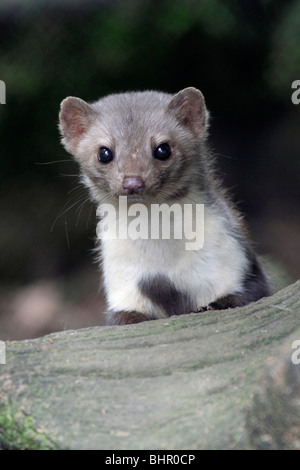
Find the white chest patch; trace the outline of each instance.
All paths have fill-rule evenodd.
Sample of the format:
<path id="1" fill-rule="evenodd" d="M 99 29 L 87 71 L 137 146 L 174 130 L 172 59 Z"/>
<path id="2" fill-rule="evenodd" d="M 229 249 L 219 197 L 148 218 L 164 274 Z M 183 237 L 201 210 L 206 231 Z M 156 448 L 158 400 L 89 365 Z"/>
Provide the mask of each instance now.
<path id="1" fill-rule="evenodd" d="M 190 311 L 194 311 L 230 293 L 237 293 L 242 289 L 243 274 L 247 269 L 248 261 L 242 247 L 238 242 L 227 230 L 225 221 L 220 216 L 216 216 L 212 210 L 205 208 L 204 213 L 204 242 L 201 249 L 193 250 L 186 250 L 187 239 L 129 239 L 110 239 L 106 237 L 102 242 L 101 260 L 103 269 L 104 286 L 107 298 L 108 308 L 115 311 L 138 311 L 152 318 L 160 318 L 170 315 L 173 311 L 166 307 L 166 302 L 156 293 L 160 290 L 159 279 L 167 279 L 172 287 L 169 292 L 173 299 L 181 293 L 184 298 L 189 300 L 188 304 Z M 145 290 L 141 289 L 141 282 L 146 284 L 148 279 L 151 284 L 151 279 L 155 279 L 158 285 L 150 286 L 148 290 L 154 295 L 145 295 Z"/>

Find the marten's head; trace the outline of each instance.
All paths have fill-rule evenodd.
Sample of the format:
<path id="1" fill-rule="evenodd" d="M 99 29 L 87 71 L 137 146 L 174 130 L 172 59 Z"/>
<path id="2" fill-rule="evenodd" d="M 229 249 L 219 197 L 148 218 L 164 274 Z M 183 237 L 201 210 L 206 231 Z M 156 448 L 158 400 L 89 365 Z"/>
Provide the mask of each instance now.
<path id="1" fill-rule="evenodd" d="M 154 91 L 136 92 L 111 95 L 91 104 L 74 97 L 67 97 L 61 104 L 59 127 L 62 135 L 62 142 L 68 152 L 72 154 L 79 163 L 83 174 L 83 181 L 89 188 L 95 200 L 100 203 L 107 196 L 106 201 L 111 197 L 128 196 L 128 201 L 165 201 L 174 199 L 187 192 L 191 184 L 195 167 L 199 168 L 201 156 L 201 144 L 205 140 L 208 123 L 208 114 L 202 93 L 194 88 L 187 88 L 174 95 Z"/>

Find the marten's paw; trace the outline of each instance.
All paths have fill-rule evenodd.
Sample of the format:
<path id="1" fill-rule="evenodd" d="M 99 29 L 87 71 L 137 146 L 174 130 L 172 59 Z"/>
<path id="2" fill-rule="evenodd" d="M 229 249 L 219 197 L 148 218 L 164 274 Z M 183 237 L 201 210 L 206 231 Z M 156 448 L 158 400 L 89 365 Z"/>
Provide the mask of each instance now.
<path id="1" fill-rule="evenodd" d="M 245 303 L 240 295 L 229 294 L 228 296 L 225 296 L 211 303 L 207 306 L 203 307 L 201 307 L 194 313 L 201 313 L 212 310 L 220 310 L 238 307 L 245 305 Z"/>
<path id="2" fill-rule="evenodd" d="M 209 305 L 204 307 L 200 307 L 194 312 L 191 313 L 202 313 L 210 310 L 214 310 L 216 309 L 211 306 L 213 305 Z"/>
<path id="3" fill-rule="evenodd" d="M 134 312 L 136 311 L 130 312 L 121 312 L 109 311 L 105 313 L 106 317 L 106 325 L 110 326 L 119 325 L 133 324 L 142 322 L 150 320 L 147 316 L 139 312 Z"/>

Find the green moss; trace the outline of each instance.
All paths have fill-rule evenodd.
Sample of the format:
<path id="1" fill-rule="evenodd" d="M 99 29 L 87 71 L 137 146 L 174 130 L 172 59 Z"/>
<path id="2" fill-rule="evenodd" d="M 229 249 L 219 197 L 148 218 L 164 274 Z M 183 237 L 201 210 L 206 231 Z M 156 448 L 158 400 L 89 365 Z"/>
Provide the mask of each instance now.
<path id="1" fill-rule="evenodd" d="M 35 420 L 30 416 L 26 416 L 20 411 L 16 411 L 10 403 L 7 403 L 0 413 L 0 448 L 7 449 L 30 450 L 28 449 L 41 450 L 53 450 L 57 449 L 56 445 L 49 439 L 45 433 L 37 431 L 37 427 L 35 425 Z"/>

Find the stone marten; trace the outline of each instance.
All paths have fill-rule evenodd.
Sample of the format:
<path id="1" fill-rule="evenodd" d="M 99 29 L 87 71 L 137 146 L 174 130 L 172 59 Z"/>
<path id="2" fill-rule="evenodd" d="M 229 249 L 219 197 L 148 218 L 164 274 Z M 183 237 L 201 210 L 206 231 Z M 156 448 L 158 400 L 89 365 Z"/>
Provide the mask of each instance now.
<path id="1" fill-rule="evenodd" d="M 215 174 L 213 156 L 206 143 L 209 117 L 202 92 L 190 86 L 173 95 L 155 91 L 131 92 L 110 95 L 90 104 L 76 97 L 67 97 L 61 104 L 59 123 L 63 145 L 80 165 L 82 181 L 100 210 L 100 233 L 106 221 L 106 236 L 111 229 L 100 209 L 102 204 L 111 204 L 116 213 L 112 217 L 119 226 L 130 221 L 119 216 L 119 197 L 126 197 L 128 207 L 138 203 L 148 210 L 155 204 L 177 205 L 181 209 L 187 205 L 203 207 L 204 220 L 197 230 L 203 230 L 203 242 L 200 249 L 186 250 L 187 237 L 175 238 L 103 237 L 99 246 L 99 258 L 103 271 L 103 280 L 107 303 L 106 319 L 107 325 L 119 325 L 208 310 L 224 309 L 242 306 L 271 294 L 270 282 L 254 252 L 241 216 L 227 195 Z M 172 232 L 181 222 L 174 211 L 171 222 Z"/>

